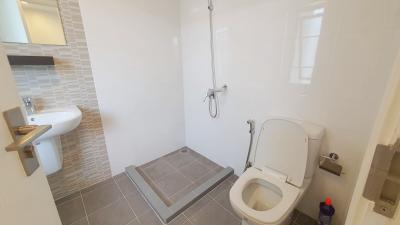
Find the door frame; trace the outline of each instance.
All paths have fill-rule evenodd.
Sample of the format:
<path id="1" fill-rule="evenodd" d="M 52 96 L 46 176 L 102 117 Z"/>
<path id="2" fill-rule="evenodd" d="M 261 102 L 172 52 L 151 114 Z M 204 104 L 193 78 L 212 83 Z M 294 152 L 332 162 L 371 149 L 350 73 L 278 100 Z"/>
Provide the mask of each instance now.
<path id="1" fill-rule="evenodd" d="M 374 125 L 365 154 L 364 154 L 362 163 L 348 212 L 345 225 L 362 225 L 364 220 L 370 215 L 374 206 L 374 202 L 365 199 L 362 195 L 366 183 L 377 144 L 386 144 L 384 145 L 393 144 L 400 135 L 400 51 L 399 51 L 396 58 L 389 81 L 388 81 L 385 93 L 377 116 Z M 381 217 L 383 225 L 396 225 L 400 224 L 400 207 L 399 207 L 394 218 L 390 219 Z"/>

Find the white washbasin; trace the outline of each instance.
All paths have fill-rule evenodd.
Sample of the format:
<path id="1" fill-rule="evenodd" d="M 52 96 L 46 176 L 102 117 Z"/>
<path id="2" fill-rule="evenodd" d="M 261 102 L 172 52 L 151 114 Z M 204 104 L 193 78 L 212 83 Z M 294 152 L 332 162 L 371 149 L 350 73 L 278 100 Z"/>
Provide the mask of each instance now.
<path id="1" fill-rule="evenodd" d="M 57 136 L 67 133 L 78 127 L 81 121 L 82 117 L 82 113 L 77 106 L 71 106 L 67 107 L 41 111 L 37 113 L 30 115 L 27 117 L 29 125 L 52 125 L 52 128 L 41 136 L 38 141 L 50 138 Z"/>

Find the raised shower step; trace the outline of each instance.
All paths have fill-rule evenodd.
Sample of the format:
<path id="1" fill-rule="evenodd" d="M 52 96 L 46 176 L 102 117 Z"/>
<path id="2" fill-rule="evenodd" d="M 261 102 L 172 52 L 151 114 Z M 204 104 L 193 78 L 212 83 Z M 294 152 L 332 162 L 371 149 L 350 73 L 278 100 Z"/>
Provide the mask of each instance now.
<path id="1" fill-rule="evenodd" d="M 228 167 L 222 170 L 205 182 L 184 196 L 176 202 L 169 206 L 165 204 L 163 200 L 159 196 L 153 189 L 145 180 L 137 170 L 135 166 L 131 166 L 126 168 L 126 172 L 130 178 L 137 186 L 139 190 L 144 197 L 161 219 L 166 223 L 168 223 L 196 201 L 206 194 L 232 174 L 234 172 L 232 168 Z"/>

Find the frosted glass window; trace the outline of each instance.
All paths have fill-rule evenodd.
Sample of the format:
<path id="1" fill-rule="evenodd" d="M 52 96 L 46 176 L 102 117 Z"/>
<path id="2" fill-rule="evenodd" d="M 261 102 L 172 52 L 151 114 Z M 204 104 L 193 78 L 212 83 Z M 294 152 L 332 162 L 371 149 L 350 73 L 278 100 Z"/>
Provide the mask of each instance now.
<path id="1" fill-rule="evenodd" d="M 324 10 L 323 8 L 318 8 L 320 9 L 315 9 L 304 11 L 299 15 L 295 45 L 292 63 L 292 68 L 290 74 L 290 82 L 294 83 L 305 84 L 310 84 L 312 80 L 313 70 L 315 65 L 316 55 L 317 53 L 321 28 Z"/>

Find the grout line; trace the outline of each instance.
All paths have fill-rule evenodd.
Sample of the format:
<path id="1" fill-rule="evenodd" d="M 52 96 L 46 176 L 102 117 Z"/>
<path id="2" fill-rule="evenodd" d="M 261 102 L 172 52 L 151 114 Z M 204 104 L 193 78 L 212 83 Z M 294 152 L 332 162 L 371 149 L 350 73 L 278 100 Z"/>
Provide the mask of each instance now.
<path id="1" fill-rule="evenodd" d="M 86 209 L 86 207 L 83 200 L 82 192 L 80 190 L 79 194 L 80 192 L 81 201 L 83 205 L 85 215 L 87 223 L 89 224 L 87 225 L 90 225 L 89 218 L 88 220 L 88 215 Z"/>
<path id="2" fill-rule="evenodd" d="M 74 200 L 82 195 L 77 195 L 77 196 L 71 199 L 67 200 L 66 201 L 59 204 L 56 204 L 57 207 L 60 206 L 64 205 L 64 204 L 68 203 L 73 200 Z M 56 201 L 61 200 L 59 199 L 54 201 L 56 203 Z M 64 198 L 69 196 L 70 195 L 63 197 Z M 74 192 L 73 194 L 75 194 Z"/>
<path id="3" fill-rule="evenodd" d="M 229 214 L 235 216 L 233 217 L 238 217 L 235 213 L 234 215 L 234 211 L 233 214 L 230 209 L 228 209 L 217 201 L 216 197 L 217 197 L 226 190 L 223 190 L 221 191 L 214 197 L 211 195 L 208 196 L 220 206 L 228 212 Z M 223 184 L 223 182 L 222 182 L 217 186 L 213 189 L 213 190 L 217 188 L 219 186 Z M 209 194 L 211 192 L 210 190 Z M 227 191 L 229 191 L 228 189 Z"/>
<path id="4" fill-rule="evenodd" d="M 95 213 L 100 210 L 108 207 L 112 205 L 121 200 L 122 200 L 122 198 L 118 198 L 120 199 L 117 199 L 102 207 L 97 209 L 89 214 L 88 213 L 88 217 L 89 215 L 93 215 Z"/>
<path id="5" fill-rule="evenodd" d="M 194 150 L 190 150 L 192 151 L 204 158 L 210 161 L 216 165 L 220 167 L 221 167 L 221 166 L 205 156 L 203 156 L 203 155 L 199 153 Z M 207 170 L 209 166 L 208 166 L 198 158 L 197 157 L 193 157 L 195 160 L 205 166 L 206 166 Z M 217 168 L 212 169 L 214 168 L 209 169 L 212 171 L 215 169 Z"/>
<path id="6" fill-rule="evenodd" d="M 238 218 L 238 216 L 232 213 L 231 210 L 230 210 L 226 208 L 215 199 L 211 196 L 210 196 L 213 201 L 217 203 L 216 204 L 223 208 L 223 209 L 231 215 L 235 217 L 233 218 Z"/>
<path id="7" fill-rule="evenodd" d="M 180 174 L 190 181 L 191 183 L 195 183 L 192 181 L 191 180 L 191 179 L 186 176 L 185 177 L 185 173 L 184 175 L 179 168 L 177 168 L 171 163 L 167 160 L 164 159 L 164 161 L 176 170 L 176 172 L 180 173 Z M 191 162 L 186 165 L 181 167 L 184 167 L 191 164 L 193 162 Z"/>
<path id="8" fill-rule="evenodd" d="M 162 223 L 164 222 L 162 220 L 156 211 L 142 192 L 138 187 L 135 182 L 134 182 L 129 178 L 132 183 L 134 184 L 137 189 L 139 195 L 149 207 L 149 208 L 151 208 L 146 211 L 144 211 L 142 216 L 150 212 L 153 212 Z M 140 219 L 139 221 L 139 217 L 137 217 L 140 224 L 141 224 Z M 162 200 L 161 201 L 165 204 Z M 141 176 L 140 173 L 139 175 Z M 129 205 L 129 202 L 128 203 Z"/>
<path id="9" fill-rule="evenodd" d="M 193 224 L 189 217 L 187 216 L 183 213 L 181 214 L 186 218 L 189 223 L 189 224 L 193 225 Z"/>
<path id="10" fill-rule="evenodd" d="M 199 199 L 189 207 L 187 209 L 191 208 L 192 206 L 196 204 L 204 198 L 207 198 L 212 201 L 214 199 L 210 198 L 211 197 L 207 194 L 209 193 L 206 194 L 202 197 Z M 204 207 L 207 206 L 210 202 L 209 200 L 204 206 L 200 208 L 192 214 L 194 215 L 199 213 L 200 212 L 201 212 L 207 208 L 208 207 Z M 185 213 L 186 210 L 182 213 L 185 214 L 186 217 L 190 220 L 189 216 L 188 218 L 187 215 Z"/>
<path id="11" fill-rule="evenodd" d="M 181 175 L 186 179 L 190 181 L 190 184 L 187 185 L 181 189 L 175 192 L 171 197 L 177 194 L 178 194 L 178 192 L 183 190 L 191 185 L 196 184 L 196 183 L 187 177 L 183 173 L 179 168 L 177 168 L 170 162 L 161 156 L 158 160 L 163 162 L 167 165 L 173 169 L 173 173 L 176 172 Z M 198 180 L 204 177 L 213 171 L 214 171 L 211 167 L 211 169 L 205 164 L 197 159 L 196 157 L 190 156 L 193 159 L 183 167 L 191 165 L 193 163 L 197 162 L 204 166 L 207 170 L 207 174 L 196 180 Z M 205 194 L 202 198 L 206 197 L 210 200 L 215 202 L 216 203 L 231 215 L 232 215 L 230 212 L 221 205 L 217 203 L 214 199 L 210 198 L 209 193 L 211 190 Z M 148 201 L 143 195 L 143 193 L 141 193 L 140 189 L 138 189 L 140 194 L 148 205 L 149 205 L 154 213 L 154 209 Z M 157 182 L 149 176 L 147 174 L 144 170 L 142 170 L 147 177 L 148 177 L 149 181 L 155 184 L 157 184 Z M 181 212 L 188 220 L 189 224 L 193 224 L 193 223 L 185 214 L 185 212 Z M 204 210 L 205 208 L 205 207 L 198 210 L 195 212 L 196 214 Z M 160 192 L 166 196 L 166 194 L 160 189 L 156 187 Z M 163 222 L 157 213 L 156 214 L 156 215 L 160 221 L 164 224 Z M 207 158 L 201 155 L 203 157 L 207 159 L 209 158 Z M 167 200 L 170 197 L 166 197 Z M 213 189 L 217 187 L 218 185 L 213 188 Z M 215 170 L 217 172 L 215 175 L 219 173 Z M 198 187 L 200 186 L 202 185 L 198 185 Z M 219 166 L 218 164 L 215 165 Z"/>
<path id="12" fill-rule="evenodd" d="M 107 178 L 94 184 L 93 184 L 81 189 L 79 192 L 82 194 L 80 195 L 84 195 L 82 193 L 82 191 L 88 188 L 92 187 L 108 180 L 108 179 L 112 179 L 114 177 L 109 177 L 111 178 Z M 84 193 L 85 195 L 90 193 L 97 189 L 97 187 L 92 190 L 88 191 Z"/>
<path id="13" fill-rule="evenodd" d="M 208 172 L 207 170 L 207 174 L 206 172 L 204 175 L 194 181 L 196 182 L 200 180 L 208 175 L 212 172 L 214 171 L 207 168 Z M 217 173 L 214 173 L 215 176 Z"/>
<path id="14" fill-rule="evenodd" d="M 186 176 L 177 168 L 174 167 L 168 160 L 162 159 L 163 156 L 159 158 L 164 161 L 175 170 L 175 172 L 179 173 L 180 174 L 187 180 L 191 183 L 187 185 L 177 191 L 170 196 L 169 196 L 161 189 L 157 187 L 162 194 L 163 194 L 165 198 L 169 200 L 174 204 L 177 201 L 173 202 L 171 201 L 170 197 L 172 197 L 179 193 L 178 192 L 183 190 L 191 185 L 196 184 L 195 182 L 191 181 L 191 179 Z M 150 176 L 148 176 L 151 182 L 152 181 L 156 186 L 158 182 L 154 181 Z M 187 164 L 189 165 L 193 162 L 191 162 Z"/>
<path id="15" fill-rule="evenodd" d="M 138 217 L 136 217 L 134 218 L 124 225 L 129 225 L 130 223 L 136 220 L 140 225 L 141 225 L 141 222 L 140 222 Z"/>
<path id="16" fill-rule="evenodd" d="M 124 193 L 122 191 L 120 186 L 116 181 L 114 177 L 113 176 L 113 180 L 117 187 L 119 191 L 122 195 L 129 207 L 131 211 L 135 217 L 134 219 L 137 218 L 138 218 L 138 217 L 134 211 L 129 203 L 129 202 L 126 197 Z M 128 222 L 128 224 L 133 220 L 132 218 L 132 220 Z"/>
<path id="17" fill-rule="evenodd" d="M 88 216 L 93 214 L 97 212 L 97 211 L 110 206 L 121 200 L 123 198 L 119 198 L 115 200 L 114 200 L 106 205 L 102 207 L 97 209 L 89 214 L 88 215 Z"/>

